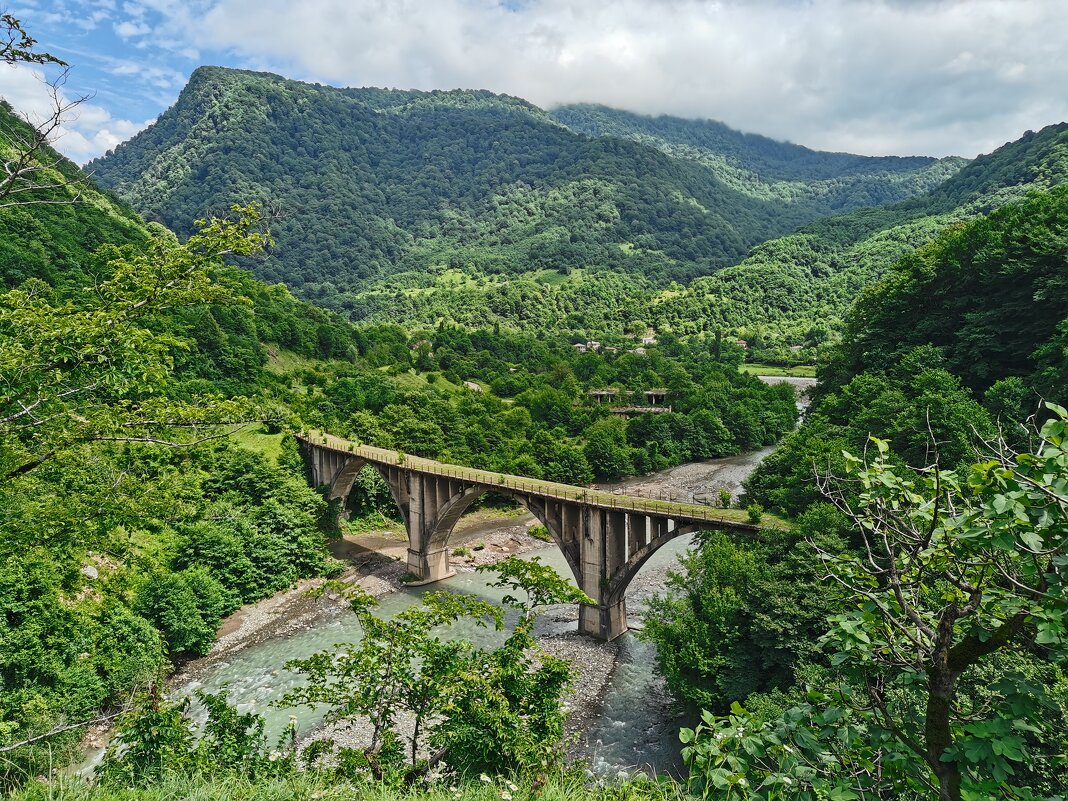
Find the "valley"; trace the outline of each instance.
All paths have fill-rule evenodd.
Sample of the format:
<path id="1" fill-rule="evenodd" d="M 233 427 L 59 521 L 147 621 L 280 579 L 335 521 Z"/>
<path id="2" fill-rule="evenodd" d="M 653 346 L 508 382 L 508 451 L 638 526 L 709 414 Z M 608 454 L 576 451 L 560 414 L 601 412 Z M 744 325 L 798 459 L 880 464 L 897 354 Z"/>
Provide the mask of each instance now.
<path id="1" fill-rule="evenodd" d="M 589 761 L 608 774 L 640 768 L 659 771 L 680 769 L 678 749 L 660 741 L 664 729 L 679 725 L 665 689 L 657 683 L 649 667 L 656 651 L 630 634 L 610 645 L 596 646 L 575 634 L 578 610 L 568 607 L 550 608 L 542 618 L 539 635 L 542 646 L 581 665 L 573 695 L 566 700 L 571 708 L 569 730 L 578 737 L 572 756 Z M 266 715 L 271 734 L 280 734 L 295 710 L 302 743 L 323 735 L 316 711 L 270 708 L 301 677 L 278 669 L 279 665 L 360 635 L 337 596 L 308 600 L 309 583 L 236 612 L 223 626 L 210 654 L 183 667 L 171 680 L 172 692 L 183 696 L 196 690 L 225 691 L 240 711 Z M 491 598 L 500 594 L 470 565 L 489 564 L 516 553 L 526 558 L 537 557 L 565 576 L 570 571 L 558 548 L 541 543 L 526 533 L 534 522 L 529 515 L 494 517 L 489 509 L 470 524 L 462 517 L 449 541 L 450 549 L 483 545 L 470 559 L 452 561 L 457 575 L 425 589 L 411 590 L 402 583 L 407 544 L 372 532 L 348 536 L 332 550 L 354 564 L 340 579 L 355 582 L 383 600 L 381 613 L 389 615 L 418 602 L 423 592 L 442 590 Z M 714 493 L 723 487 L 737 494 L 749 473 L 769 451 L 765 449 L 750 454 L 684 465 L 647 476 L 614 483 L 611 488 L 640 487 L 644 492 Z M 663 591 L 665 571 L 675 569 L 677 555 L 691 547 L 691 538 L 683 537 L 665 546 L 646 564 L 627 594 L 628 603 L 640 619 L 643 600 L 651 593 Z M 449 635 L 484 641 L 486 635 L 463 626 Z"/>
<path id="2" fill-rule="evenodd" d="M 158 43 L 169 7 L 122 8 L 106 3 L 78 27 L 102 49 L 88 58 L 112 111 L 66 89 L 72 40 L 49 52 L 5 9 L 0 15 L 0 312 L 0 788 L 15 801 L 330 801 L 358 797 L 381 801 L 896 801 L 900 799 L 1051 801 L 1068 797 L 1068 248 L 1068 123 L 1051 118 L 978 156 L 970 117 L 948 105 L 926 121 L 974 157 L 912 155 L 892 139 L 897 125 L 923 132 L 907 107 L 849 133 L 860 153 L 816 149 L 740 130 L 702 115 L 643 114 L 594 102 L 599 93 L 511 95 L 507 68 L 480 88 L 446 89 L 440 76 L 411 89 L 320 83 L 326 72 L 220 45 L 224 0 L 211 0 L 197 47 Z M 519 26 L 552 3 L 452 9 Z M 137 41 L 145 59 L 185 59 L 182 69 L 144 71 L 104 52 Z M 130 70 L 155 89 L 153 119 L 134 124 L 113 104 L 146 97 Z M 770 119 L 795 102 L 834 116 L 811 75 L 806 89 L 764 109 Z M 973 90 L 997 82 L 966 58 L 931 68 L 942 79 L 976 70 Z M 614 43 L 606 65 L 640 57 L 641 30 Z M 321 11 L 297 3 L 291 51 L 301 52 L 297 23 L 322 21 Z M 50 33 L 61 23 L 32 6 L 24 13 Z M 699 96 L 717 77 L 673 81 Z M 545 27 L 523 39 L 554 52 Z M 29 84 L 48 101 L 26 110 Z M 699 13 L 682 2 L 664 20 Z M 880 105 L 853 92 L 835 102 Z M 1014 68 L 1014 88 L 1035 79 Z M 81 168 L 59 151 L 86 153 Z"/>

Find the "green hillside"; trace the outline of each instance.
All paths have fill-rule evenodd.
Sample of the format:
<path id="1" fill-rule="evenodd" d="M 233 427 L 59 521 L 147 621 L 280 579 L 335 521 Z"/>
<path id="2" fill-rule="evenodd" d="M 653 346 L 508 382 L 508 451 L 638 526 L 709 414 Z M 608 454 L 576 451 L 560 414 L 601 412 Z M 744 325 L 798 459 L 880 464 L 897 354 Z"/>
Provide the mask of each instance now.
<path id="1" fill-rule="evenodd" d="M 606 137 L 559 111 L 551 115 L 521 100 L 478 91 L 420 92 L 333 88 L 285 80 L 276 76 L 218 68 L 198 68 L 173 108 L 135 138 L 89 166 L 97 178 L 147 216 L 183 234 L 196 218 L 238 202 L 261 201 L 278 212 L 273 227 L 277 245 L 255 271 L 265 279 L 283 280 L 306 297 L 361 317 L 433 321 L 465 310 L 441 275 L 453 269 L 476 280 L 477 315 L 523 324 L 524 316 L 507 306 L 523 300 L 494 297 L 504 276 L 538 283 L 537 273 L 548 269 L 563 277 L 575 270 L 611 271 L 649 279 L 651 288 L 688 280 L 738 262 L 755 245 L 836 211 L 917 195 L 959 168 L 959 160 L 868 158 L 821 153 L 739 134 L 748 147 L 724 146 L 721 159 L 714 142 L 702 140 L 701 160 L 624 136 L 613 128 Z M 427 298 L 445 284 L 447 309 L 426 308 Z M 523 296 L 525 283 L 505 294 Z M 577 299 L 563 301 L 561 306 L 585 305 Z M 741 181 L 740 171 L 760 178 Z"/>
<path id="2" fill-rule="evenodd" d="M 1018 200 L 1032 190 L 1049 188 L 1068 179 L 1068 123 L 1062 123 L 1029 133 L 987 155 L 980 156 L 942 184 L 919 197 L 883 208 L 865 209 L 819 221 L 796 232 L 757 246 L 740 264 L 692 282 L 685 293 L 673 295 L 670 303 L 657 304 L 650 320 L 684 334 L 711 325 L 744 326 L 775 340 L 801 342 L 814 326 L 822 330 L 839 325 L 850 303 L 865 286 L 885 274 L 900 258 L 949 227 Z"/>
<path id="3" fill-rule="evenodd" d="M 729 770 L 769 785 L 785 774 L 800 789 L 789 798 L 836 797 L 824 782 L 850 784 L 838 797 L 1060 799 L 1067 793 L 1063 734 L 1068 728 L 1068 676 L 1065 671 L 1066 528 L 1068 352 L 1068 185 L 1026 197 L 946 230 L 899 261 L 884 278 L 868 286 L 850 309 L 841 342 L 831 348 L 806 418 L 745 480 L 746 499 L 791 519 L 799 539 L 774 537 L 753 541 L 711 537 L 683 561 L 684 571 L 650 606 L 644 636 L 656 643 L 658 664 L 674 694 L 717 713 L 683 736 L 703 758 L 690 764 L 709 789 Z M 1015 155 L 1043 148 L 1053 128 L 980 163 L 970 178 L 989 192 Z M 843 770 L 836 744 L 852 741 L 854 752 L 890 768 L 873 772 Z M 936 760 L 918 744 L 943 748 Z M 948 665 L 953 682 L 937 684 Z"/>
<path id="4" fill-rule="evenodd" d="M 1030 134 L 962 167 L 963 159 L 877 158 L 822 152 L 733 130 L 719 123 L 642 116 L 596 106 L 564 106 L 548 113 L 522 100 L 479 91 L 411 92 L 377 89 L 337 89 L 222 68 L 198 69 L 177 102 L 157 123 L 91 166 L 100 180 L 146 215 L 182 232 L 207 211 L 222 211 L 235 201 L 259 200 L 278 212 L 272 226 L 277 246 L 251 269 L 355 320 L 431 327 L 443 320 L 471 327 L 494 323 L 529 331 L 552 329 L 580 338 L 616 337 L 650 326 L 679 335 L 719 331 L 748 338 L 759 356 L 788 359 L 787 344 L 813 348 L 835 335 L 850 302 L 903 255 L 949 226 L 1061 181 L 1066 173 L 1068 130 L 1064 124 Z"/>
<path id="5" fill-rule="evenodd" d="M 52 191 L 49 200 L 72 199 L 81 193 L 81 201 L 76 205 L 59 202 L 7 207 L 0 215 L 0 279 L 7 288 L 30 278 L 39 278 L 53 285 L 65 285 L 85 279 L 88 273 L 87 254 L 105 241 L 116 244 L 144 242 L 148 234 L 143 222 L 129 206 L 112 195 L 79 181 L 79 169 L 46 146 L 42 154 L 43 161 L 57 166 L 50 173 L 57 183 L 69 183 Z M 10 142 L 27 139 L 28 125 L 13 113 L 9 104 L 0 98 L 0 154 L 6 161 Z"/>
<path id="6" fill-rule="evenodd" d="M 595 269 L 534 271 L 516 276 L 472 274 L 459 268 L 396 275 L 357 295 L 351 302 L 351 311 L 360 318 L 431 324 L 441 317 L 469 325 L 490 319 L 532 330 L 549 327 L 585 335 L 618 334 L 647 325 L 682 336 L 718 331 L 735 332 L 749 340 L 752 354 L 782 360 L 791 358 L 786 345 L 804 345 L 807 350 L 835 337 L 850 304 L 867 285 L 886 273 L 898 259 L 937 236 L 942 230 L 1020 199 L 1029 192 L 1062 183 L 1068 170 L 1068 124 L 1059 124 L 1028 135 L 974 161 L 928 193 L 890 206 L 864 209 L 820 220 L 795 232 L 755 246 L 741 263 L 688 283 L 665 286 L 645 277 Z"/>
<path id="7" fill-rule="evenodd" d="M 708 166 L 724 183 L 749 196 L 809 207 L 825 215 L 904 200 L 939 185 L 968 162 L 956 156 L 937 160 L 925 157 L 874 157 L 820 151 L 735 130 L 717 121 L 691 120 L 667 116 L 645 116 L 596 105 L 579 104 L 558 107 L 551 112 L 553 118 L 575 131 L 593 136 L 628 139 L 655 147 L 671 157 Z"/>

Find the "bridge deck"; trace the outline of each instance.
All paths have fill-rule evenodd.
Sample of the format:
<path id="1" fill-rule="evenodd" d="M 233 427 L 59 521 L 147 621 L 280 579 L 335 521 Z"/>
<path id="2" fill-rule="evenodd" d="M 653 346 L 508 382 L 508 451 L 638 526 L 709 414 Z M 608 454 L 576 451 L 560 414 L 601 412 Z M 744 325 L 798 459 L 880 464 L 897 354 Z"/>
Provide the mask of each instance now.
<path id="1" fill-rule="evenodd" d="M 751 523 L 745 510 L 716 508 L 710 506 L 615 493 L 445 463 L 392 450 L 356 443 L 318 431 L 311 431 L 305 436 L 297 436 L 312 445 L 374 462 L 402 467 L 424 473 L 445 476 L 489 487 L 500 487 L 544 497 L 562 499 L 615 510 L 666 516 L 682 522 L 711 522 L 718 528 L 751 532 L 764 528 L 788 528 L 788 524 L 773 515 L 764 514 L 759 524 Z"/>

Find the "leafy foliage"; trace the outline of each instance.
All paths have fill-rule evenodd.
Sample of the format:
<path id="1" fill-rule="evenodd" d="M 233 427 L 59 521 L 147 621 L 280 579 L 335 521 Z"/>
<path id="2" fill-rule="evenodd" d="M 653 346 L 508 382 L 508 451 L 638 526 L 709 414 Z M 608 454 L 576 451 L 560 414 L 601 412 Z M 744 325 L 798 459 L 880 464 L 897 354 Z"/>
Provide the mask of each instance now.
<path id="1" fill-rule="evenodd" d="M 927 246 L 904 258 L 884 280 L 867 288 L 851 311 L 839 359 L 829 368 L 853 374 L 880 369 L 898 359 L 902 351 L 920 344 L 932 344 L 943 353 L 947 368 L 980 393 L 997 381 L 1018 376 L 1041 393 L 1058 392 L 1068 384 L 1068 369 L 1063 344 L 1068 307 L 1065 267 L 1068 262 L 1068 187 L 1061 186 L 996 211 L 966 226 L 951 229 Z M 926 311 L 932 304 L 940 310 L 935 316 Z"/>
<path id="2" fill-rule="evenodd" d="M 331 344 L 330 332 L 341 330 L 350 349 L 353 335 L 332 316 L 303 307 L 286 292 L 268 289 L 223 264 L 228 253 L 252 253 L 264 240 L 248 213 L 235 222 L 210 221 L 183 245 L 165 231 L 147 229 L 131 212 L 96 190 L 87 189 L 81 203 L 41 207 L 30 217 L 21 205 L 0 210 L 0 225 L 21 234 L 4 239 L 4 280 L 23 282 L 0 297 L 0 368 L 6 389 L 0 401 L 0 533 L 0 558 L 5 566 L 0 584 L 0 736 L 5 751 L 30 738 L 33 742 L 8 754 L 1 778 L 5 785 L 46 769 L 74 743 L 78 723 L 125 704 L 133 691 L 159 675 L 165 663 L 164 644 L 172 655 L 204 652 L 213 640 L 220 615 L 306 576 L 331 570 L 318 524 L 326 505 L 297 475 L 259 460 L 241 462 L 241 451 L 210 438 L 228 431 L 261 403 L 232 397 L 240 391 L 263 394 L 264 331 L 316 355 Z M 230 387 L 203 382 L 218 369 L 234 379 Z M 214 342 L 203 336 L 205 316 L 216 321 Z M 55 270 L 25 272 L 39 258 Z M 248 293 L 261 299 L 253 311 L 240 296 Z M 0 109 L 0 124 L 17 125 L 5 109 Z M 157 443 L 180 444 L 179 449 L 160 449 Z M 240 487 L 232 478 L 248 469 Z M 65 161 L 61 168 L 82 175 Z"/>
<path id="3" fill-rule="evenodd" d="M 756 798 L 885 797 L 939 793 L 941 798 L 1058 797 L 1064 708 L 1060 624 L 1060 597 L 1063 497 L 1062 410 L 1051 406 L 1042 437 L 1032 441 L 1020 422 L 1035 410 L 1038 393 L 1064 394 L 1068 384 L 1059 376 L 1059 324 L 1066 314 L 1058 288 L 1063 272 L 1063 188 L 1057 187 L 955 228 L 903 259 L 885 280 L 870 287 L 852 309 L 843 342 L 832 349 L 807 419 L 745 482 L 748 498 L 795 517 L 826 558 L 827 569 L 851 595 L 844 601 L 823 590 L 831 630 L 821 639 L 832 658 L 810 651 L 793 667 L 801 686 L 773 685 L 724 716 L 728 702 L 741 699 L 749 687 L 700 699 L 711 713 L 689 737 L 692 778 L 701 790 Z M 731 626 L 763 609 L 767 592 L 744 592 L 710 612 L 677 587 L 669 600 L 678 652 L 709 629 L 721 635 L 705 652 L 714 659 L 744 641 Z M 1002 181 L 1022 167 L 1014 158 L 1057 143 L 1058 127 L 967 168 L 932 195 L 932 202 L 951 203 L 946 193 L 959 178 Z M 722 555 L 714 570 L 692 568 L 685 589 L 718 598 L 753 582 L 751 570 L 730 585 L 716 576 L 734 562 Z M 704 674 L 677 677 L 683 692 L 695 693 L 733 678 L 729 661 L 710 662 Z M 854 523 L 848 529 L 828 516 L 820 502 L 831 490 L 836 504 Z M 901 465 L 936 463 L 937 467 L 913 473 Z M 832 485 L 815 480 L 828 474 L 851 478 Z M 996 444 L 980 452 L 983 461 L 975 465 L 978 442 Z M 870 450 L 867 462 L 842 454 Z M 993 415 L 999 416 L 1007 442 L 998 437 Z M 838 545 L 816 534 L 841 535 Z M 824 628 L 816 619 L 810 637 Z"/>
<path id="4" fill-rule="evenodd" d="M 675 697 L 691 708 L 725 714 L 733 701 L 759 693 L 790 690 L 794 683 L 796 666 L 824 659 L 819 643 L 827 615 L 835 608 L 836 595 L 827 588 L 822 567 L 805 543 L 812 538 L 832 552 L 841 547 L 845 521 L 815 507 L 790 531 L 763 531 L 753 541 L 733 542 L 720 532 L 701 535 L 696 549 L 680 558 L 679 570 L 670 572 L 665 590 L 650 598 L 641 636 L 657 645 L 657 666 Z"/>
<path id="5" fill-rule="evenodd" d="M 565 661 L 537 652 L 532 630 L 540 605 L 591 601 L 546 566 L 511 558 L 492 568 L 500 575 L 496 585 L 522 592 L 525 598 L 510 594 L 502 602 L 519 615 L 513 630 L 499 648 L 482 650 L 461 639 L 440 637 L 440 628 L 462 619 L 503 629 L 505 611 L 478 598 L 441 592 L 425 595 L 420 603 L 387 620 L 376 615 L 374 599 L 357 588 L 344 587 L 362 629 L 362 641 L 289 663 L 308 676 L 308 684 L 289 692 L 280 704 L 327 704 L 326 720 L 334 723 L 365 719 L 371 729 L 370 742 L 351 763 L 382 782 L 409 784 L 419 780 L 440 763 L 468 778 L 485 770 L 502 775 L 533 769 L 545 770 L 558 761 L 564 716 L 560 698 L 572 676 Z M 401 717 L 410 719 L 409 735 L 402 734 Z"/>
<path id="6" fill-rule="evenodd" d="M 263 717 L 239 712 L 228 704 L 224 696 L 198 692 L 196 698 L 208 712 L 203 727 L 196 733 L 188 713 L 190 698 L 173 701 L 162 699 L 157 685 L 139 697 L 135 708 L 120 718 L 115 738 L 109 747 L 97 774 L 102 786 L 143 788 L 157 785 L 170 776 L 207 774 L 216 777 L 226 776 L 253 781 L 267 781 L 290 774 L 294 770 L 296 759 L 293 728 L 284 731 L 274 749 L 265 738 Z"/>
<path id="7" fill-rule="evenodd" d="M 1065 762 L 1059 740 L 1065 725 L 1063 686 L 1065 553 L 1068 549 L 1068 460 L 1064 449 L 1068 411 L 1050 406 L 1053 414 L 1030 451 L 1016 454 L 1001 442 L 987 459 L 958 474 L 937 468 L 908 472 L 891 464 L 887 442 L 875 440 L 877 454 L 868 462 L 846 455 L 855 488 L 832 484 L 826 491 L 859 528 L 863 543 L 858 553 L 821 550 L 828 571 L 850 594 L 844 610 L 832 616 L 824 642 L 833 649 L 830 692 L 810 693 L 806 701 L 765 722 L 736 706 L 726 719 L 708 715 L 697 731 L 682 731 L 695 783 L 706 788 L 735 789 L 742 798 L 895 797 L 935 792 L 943 799 L 1062 797 Z"/>

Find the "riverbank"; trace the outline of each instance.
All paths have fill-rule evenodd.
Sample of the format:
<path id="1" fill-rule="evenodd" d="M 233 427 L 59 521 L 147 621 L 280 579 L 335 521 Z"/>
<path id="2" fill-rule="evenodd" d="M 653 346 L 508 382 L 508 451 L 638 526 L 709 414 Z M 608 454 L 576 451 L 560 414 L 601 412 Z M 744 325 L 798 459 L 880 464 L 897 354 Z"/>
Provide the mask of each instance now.
<path id="1" fill-rule="evenodd" d="M 671 698 L 655 670 L 655 647 L 628 635 L 606 644 L 576 634 L 578 608 L 568 605 L 544 610 L 536 633 L 543 649 L 574 664 L 576 672 L 572 692 L 567 696 L 569 756 L 588 761 L 598 772 L 614 773 L 647 766 L 668 772 L 678 767 L 677 731 L 680 723 L 671 709 Z M 226 692 L 241 711 L 264 715 L 269 733 L 283 731 L 293 713 L 299 718 L 299 739 L 304 742 L 330 733 L 322 725 L 320 710 L 278 708 L 272 703 L 302 682 L 301 676 L 283 667 L 291 660 L 359 639 L 360 631 L 343 598 L 332 592 L 309 596 L 322 580 L 311 580 L 238 611 L 225 621 L 210 654 L 179 667 L 168 686 L 178 695 L 197 691 Z M 522 510 L 488 506 L 463 516 L 450 539 L 450 559 L 456 575 L 432 587 L 416 589 L 405 585 L 407 540 L 399 524 L 348 534 L 330 545 L 332 553 L 348 565 L 341 577 L 379 598 L 382 616 L 389 617 L 418 602 L 422 591 L 441 589 L 474 595 L 498 603 L 504 592 L 491 586 L 492 575 L 476 573 L 477 568 L 517 554 L 535 554 L 566 576 L 571 574 L 560 549 L 528 534 L 536 519 Z M 737 495 L 746 476 L 772 450 L 768 448 L 739 456 L 683 465 L 613 485 L 676 495 L 717 493 L 724 488 Z M 627 601 L 632 622 L 637 628 L 648 596 L 663 589 L 667 575 L 690 545 L 690 536 L 669 541 L 649 561 L 628 588 Z M 484 647 L 495 647 L 497 634 L 462 624 L 454 633 Z"/>
<path id="2" fill-rule="evenodd" d="M 239 609 L 222 622 L 215 644 L 207 655 L 180 666 L 171 677 L 170 686 L 176 687 L 199 678 L 219 663 L 230 660 L 245 649 L 318 626 L 347 612 L 348 604 L 337 592 L 314 593 L 326 580 L 318 578 L 303 580 L 293 587 Z M 328 544 L 331 555 L 349 565 L 335 581 L 360 588 L 377 599 L 405 588 L 407 540 L 398 538 L 393 530 L 386 529 L 354 535 L 346 535 Z M 529 513 L 494 515 L 481 512 L 459 523 L 449 543 L 451 548 L 468 550 L 470 555 L 450 557 L 456 571 L 472 571 L 480 566 L 493 564 L 511 556 L 546 548 L 546 543 L 529 535 L 528 528 L 536 522 Z"/>
<path id="3" fill-rule="evenodd" d="M 186 692 L 200 687 L 212 674 L 228 669 L 248 649 L 339 623 L 347 613 L 347 603 L 337 592 L 313 593 L 325 580 L 314 579 L 301 582 L 298 586 L 243 608 L 225 620 L 215 645 L 207 656 L 182 665 L 168 683 L 173 691 Z M 548 608 L 540 619 L 537 633 L 540 647 L 548 654 L 567 660 L 575 667 L 574 681 L 563 702 L 569 714 L 565 729 L 570 757 L 583 757 L 587 751 L 583 736 L 598 716 L 618 659 L 619 644 L 597 642 L 574 631 L 577 621 L 577 608 L 569 605 Z M 491 510 L 483 510 L 460 522 L 450 541 L 451 549 L 463 552 L 450 558 L 457 573 L 473 573 L 481 566 L 494 564 L 511 556 L 545 550 L 551 546 L 527 533 L 537 521 L 529 514 L 505 510 L 502 515 Z M 385 530 L 346 536 L 330 544 L 332 554 L 350 565 L 337 580 L 360 588 L 382 600 L 410 589 L 405 586 L 407 542 L 397 539 L 396 532 Z M 364 727 L 328 726 L 318 723 L 299 733 L 298 746 L 303 747 L 316 739 L 332 739 L 338 746 L 353 748 L 367 745 Z"/>

